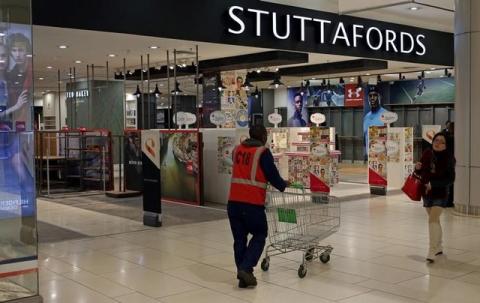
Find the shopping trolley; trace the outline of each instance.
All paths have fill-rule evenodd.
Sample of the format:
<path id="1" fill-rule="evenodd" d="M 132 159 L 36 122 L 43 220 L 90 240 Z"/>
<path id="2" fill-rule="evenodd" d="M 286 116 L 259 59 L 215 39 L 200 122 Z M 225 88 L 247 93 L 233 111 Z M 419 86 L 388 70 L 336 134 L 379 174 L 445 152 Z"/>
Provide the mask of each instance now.
<path id="1" fill-rule="evenodd" d="M 321 194 L 306 192 L 302 189 L 287 188 L 285 192 L 271 191 L 267 191 L 266 209 L 269 233 L 269 238 L 270 244 L 266 247 L 265 256 L 261 263 L 261 267 L 263 271 L 268 271 L 270 264 L 270 257 L 295 251 L 302 251 L 303 255 L 302 262 L 298 270 L 298 276 L 303 279 L 307 273 L 307 266 L 308 262 L 318 259 L 323 263 L 328 263 L 333 247 L 329 245 L 323 246 L 319 244 L 320 241 L 337 231 L 340 225 L 340 206 L 336 197 L 330 196 L 327 194 Z"/>

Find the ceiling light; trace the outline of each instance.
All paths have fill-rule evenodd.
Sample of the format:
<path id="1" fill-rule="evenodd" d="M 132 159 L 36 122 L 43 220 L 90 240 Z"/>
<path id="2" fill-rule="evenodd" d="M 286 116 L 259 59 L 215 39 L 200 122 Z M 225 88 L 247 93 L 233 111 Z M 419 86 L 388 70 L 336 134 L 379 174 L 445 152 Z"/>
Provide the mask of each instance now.
<path id="1" fill-rule="evenodd" d="M 108 54 L 108 58 L 109 57 L 113 58 L 116 57 L 116 54 Z"/>
<path id="2" fill-rule="evenodd" d="M 158 49 L 158 46 L 152 45 L 154 46 L 150 46 L 150 49 Z"/>
<path id="3" fill-rule="evenodd" d="M 0 37 L 4 37 L 5 35 L 5 33 L 1 32 L 0 35 Z"/>
<path id="4" fill-rule="evenodd" d="M 416 6 L 411 6 L 413 7 L 409 7 L 409 10 L 414 11 L 418 11 L 420 8 Z"/>
<path id="5" fill-rule="evenodd" d="M 431 74 L 431 71 L 426 71 L 426 74 Z"/>
<path id="6" fill-rule="evenodd" d="M 48 69 L 52 69 L 54 67 L 50 66 L 45 67 Z"/>
<path id="7" fill-rule="evenodd" d="M 259 69 L 256 70 L 257 73 L 261 73 L 261 70 Z"/>
<path id="8" fill-rule="evenodd" d="M 159 89 L 158 86 L 158 84 L 156 84 L 154 92 L 153 92 L 157 98 L 162 94 Z"/>
<path id="9" fill-rule="evenodd" d="M 278 72 L 279 70 L 278 66 L 276 69 L 275 67 L 275 72 Z"/>
<path id="10" fill-rule="evenodd" d="M 434 70 L 437 68 L 433 67 L 429 69 Z"/>
<path id="11" fill-rule="evenodd" d="M 343 78 L 344 77 L 340 77 L 339 82 L 340 84 L 344 84 L 345 82 Z"/>
<path id="12" fill-rule="evenodd" d="M 175 68 L 173 67 L 175 66 L 171 65 L 170 68 L 172 70 Z"/>
<path id="13" fill-rule="evenodd" d="M 172 94 L 177 95 L 183 93 L 183 92 L 180 88 L 180 83 L 177 81 L 175 84 L 175 89 L 171 91 Z"/>
<path id="14" fill-rule="evenodd" d="M 80 60 L 76 60 L 75 62 L 76 64 L 80 64 L 83 62 Z"/>
<path id="15" fill-rule="evenodd" d="M 44 78 L 43 77 L 39 77 L 38 80 L 44 80 Z"/>
<path id="16" fill-rule="evenodd" d="M 256 86 L 256 88 L 254 92 L 252 94 L 254 97 L 258 99 L 260 94 L 258 88 L 258 86 Z"/>
<path id="17" fill-rule="evenodd" d="M 280 86 L 284 86 L 284 85 L 280 80 L 281 77 L 280 76 L 276 76 L 273 82 L 271 82 L 269 86 L 275 89 L 279 88 Z"/>
<path id="18" fill-rule="evenodd" d="M 248 77 L 246 77 L 245 81 L 242 85 L 241 87 L 246 91 L 247 91 L 251 90 L 249 89 L 254 87 L 250 82 Z"/>
<path id="19" fill-rule="evenodd" d="M 66 49 L 69 47 L 66 45 L 59 45 L 58 48 L 61 49 Z"/>
<path id="20" fill-rule="evenodd" d="M 31 58 L 34 56 L 31 54 L 27 54 L 26 57 Z"/>
<path id="21" fill-rule="evenodd" d="M 382 80 L 381 75 L 377 75 L 377 84 L 382 82 Z"/>
<path id="22" fill-rule="evenodd" d="M 366 76 L 370 76 L 372 74 L 368 73 L 367 72 Z"/>
<path id="23" fill-rule="evenodd" d="M 134 96 L 137 98 L 139 98 L 141 95 L 142 94 L 140 90 L 139 85 L 137 85 L 135 93 L 133 93 L 133 97 Z"/>

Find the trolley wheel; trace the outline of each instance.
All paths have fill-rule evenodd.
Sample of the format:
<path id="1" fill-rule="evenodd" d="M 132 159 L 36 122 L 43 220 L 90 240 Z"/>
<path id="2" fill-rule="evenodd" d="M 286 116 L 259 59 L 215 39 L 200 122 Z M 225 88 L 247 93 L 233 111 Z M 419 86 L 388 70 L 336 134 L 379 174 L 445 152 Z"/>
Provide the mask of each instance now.
<path id="1" fill-rule="evenodd" d="M 298 275 L 300 278 L 304 278 L 305 277 L 307 273 L 307 269 L 305 265 L 302 264 L 302 266 L 301 264 L 298 270 Z"/>
<path id="2" fill-rule="evenodd" d="M 262 260 L 261 265 L 261 269 L 264 271 L 268 271 L 269 269 L 269 257 L 266 257 Z"/>
<path id="3" fill-rule="evenodd" d="M 330 260 L 330 254 L 326 253 L 322 253 L 320 256 L 320 258 L 319 258 L 322 263 L 328 263 Z"/>
<path id="4" fill-rule="evenodd" d="M 314 257 L 315 249 L 316 248 L 312 247 L 308 249 L 305 255 L 305 259 L 308 261 L 312 261 Z"/>

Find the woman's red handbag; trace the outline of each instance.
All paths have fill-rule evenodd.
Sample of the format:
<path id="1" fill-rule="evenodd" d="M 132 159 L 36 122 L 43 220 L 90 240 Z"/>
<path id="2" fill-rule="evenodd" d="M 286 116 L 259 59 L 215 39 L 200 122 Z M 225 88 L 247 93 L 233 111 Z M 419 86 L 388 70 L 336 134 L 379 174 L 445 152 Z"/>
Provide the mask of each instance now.
<path id="1" fill-rule="evenodd" d="M 402 188 L 402 190 L 411 200 L 416 201 L 420 201 L 422 196 L 422 193 L 423 185 L 421 182 L 420 178 L 417 174 L 413 173 L 409 176 L 408 176 Z"/>

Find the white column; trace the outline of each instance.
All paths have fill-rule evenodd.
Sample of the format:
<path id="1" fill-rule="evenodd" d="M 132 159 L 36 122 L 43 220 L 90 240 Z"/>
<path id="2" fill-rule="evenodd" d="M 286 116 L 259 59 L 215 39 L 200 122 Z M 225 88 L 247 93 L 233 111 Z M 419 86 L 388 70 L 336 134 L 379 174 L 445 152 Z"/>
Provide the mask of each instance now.
<path id="1" fill-rule="evenodd" d="M 455 155 L 457 160 L 455 190 L 455 202 L 457 211 L 474 215 L 480 215 L 480 102 L 479 97 L 480 91 L 479 87 L 480 83 L 480 17 L 480 0 L 456 0 L 455 27 L 455 59 L 456 91 L 455 114 Z"/>

